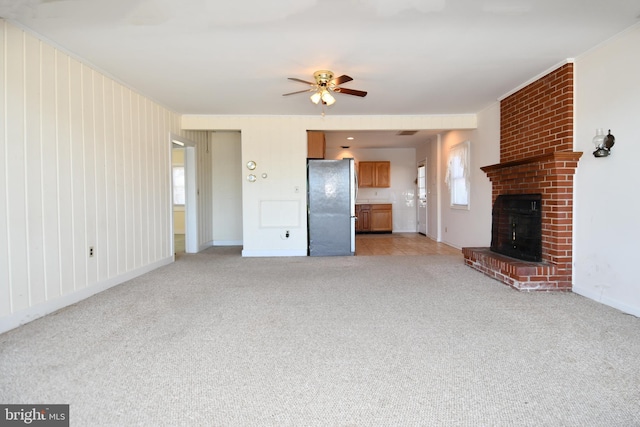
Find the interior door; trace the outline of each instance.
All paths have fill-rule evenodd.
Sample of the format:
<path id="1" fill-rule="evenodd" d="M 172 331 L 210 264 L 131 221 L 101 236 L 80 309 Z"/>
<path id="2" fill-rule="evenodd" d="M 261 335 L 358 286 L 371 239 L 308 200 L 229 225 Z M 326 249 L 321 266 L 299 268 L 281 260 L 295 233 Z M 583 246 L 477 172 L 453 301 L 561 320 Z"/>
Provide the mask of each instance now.
<path id="1" fill-rule="evenodd" d="M 426 160 L 418 163 L 417 174 L 417 192 L 418 196 L 417 213 L 418 231 L 420 234 L 427 235 L 427 195 L 426 191 L 427 185 L 426 164 Z"/>

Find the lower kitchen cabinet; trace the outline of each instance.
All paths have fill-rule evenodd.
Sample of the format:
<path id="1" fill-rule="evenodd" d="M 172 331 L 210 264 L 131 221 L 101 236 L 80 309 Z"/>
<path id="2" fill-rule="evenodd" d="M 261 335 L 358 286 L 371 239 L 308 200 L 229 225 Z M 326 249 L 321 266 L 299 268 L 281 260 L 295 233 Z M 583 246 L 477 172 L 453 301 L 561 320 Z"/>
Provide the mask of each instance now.
<path id="1" fill-rule="evenodd" d="M 392 209 L 391 204 L 375 204 L 371 206 L 371 232 L 392 232 Z"/>
<path id="2" fill-rule="evenodd" d="M 362 205 L 358 204 L 360 205 L 356 205 L 355 212 L 356 218 L 356 230 L 355 228 L 356 233 L 366 232 L 370 231 L 371 226 L 370 223 L 370 215 L 371 211 L 370 209 L 371 205 Z"/>
<path id="3" fill-rule="evenodd" d="M 392 204 L 358 204 L 356 207 L 356 233 L 379 232 L 392 232 Z"/>

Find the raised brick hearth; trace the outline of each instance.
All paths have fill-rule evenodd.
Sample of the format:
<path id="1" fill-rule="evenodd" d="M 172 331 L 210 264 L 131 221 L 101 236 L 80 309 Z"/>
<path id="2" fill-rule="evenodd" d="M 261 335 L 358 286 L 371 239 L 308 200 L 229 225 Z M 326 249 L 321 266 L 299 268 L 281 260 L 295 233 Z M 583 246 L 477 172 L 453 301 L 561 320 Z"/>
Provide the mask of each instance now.
<path id="1" fill-rule="evenodd" d="M 556 274 L 557 270 L 553 265 L 547 263 L 522 261 L 493 252 L 488 248 L 463 248 L 463 254 L 465 258 L 465 263 L 473 268 L 514 288 L 520 290 L 565 290 L 558 288 L 558 278 Z"/>
<path id="2" fill-rule="evenodd" d="M 573 151 L 573 64 L 566 64 L 502 100 L 500 108 L 501 114 L 500 163 L 481 168 L 491 180 L 493 203 L 500 194 L 542 194 L 542 262 L 523 261 L 493 252 L 488 248 L 462 248 L 466 264 L 519 290 L 571 290 L 572 267 L 573 195 L 573 177 L 582 153 Z"/>

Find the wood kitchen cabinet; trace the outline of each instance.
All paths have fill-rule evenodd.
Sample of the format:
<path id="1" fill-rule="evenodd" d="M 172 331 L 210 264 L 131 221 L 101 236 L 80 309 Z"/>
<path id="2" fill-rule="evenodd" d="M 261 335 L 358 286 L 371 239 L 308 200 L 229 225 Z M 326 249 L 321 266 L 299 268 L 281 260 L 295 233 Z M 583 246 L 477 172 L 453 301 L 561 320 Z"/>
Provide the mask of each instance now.
<path id="1" fill-rule="evenodd" d="M 325 159 L 326 145 L 325 133 L 320 131 L 307 131 L 308 143 L 308 150 L 307 159 Z"/>
<path id="2" fill-rule="evenodd" d="M 364 188 L 368 187 L 379 188 L 386 188 L 390 187 L 390 161 L 378 161 L 374 162 L 366 161 L 361 161 L 358 165 L 358 186 Z"/>
<path id="3" fill-rule="evenodd" d="M 374 187 L 375 179 L 375 162 L 364 162 L 360 161 L 358 165 L 358 187 Z"/>
<path id="4" fill-rule="evenodd" d="M 356 207 L 356 233 L 381 232 L 392 232 L 392 204 L 358 204 Z"/>
<path id="5" fill-rule="evenodd" d="M 365 232 L 370 231 L 371 227 L 370 221 L 371 205 L 356 205 L 356 233 Z"/>
<path id="6" fill-rule="evenodd" d="M 391 204 L 375 204 L 371 206 L 371 215 L 370 219 L 371 229 L 372 232 L 392 232 L 392 209 Z"/>

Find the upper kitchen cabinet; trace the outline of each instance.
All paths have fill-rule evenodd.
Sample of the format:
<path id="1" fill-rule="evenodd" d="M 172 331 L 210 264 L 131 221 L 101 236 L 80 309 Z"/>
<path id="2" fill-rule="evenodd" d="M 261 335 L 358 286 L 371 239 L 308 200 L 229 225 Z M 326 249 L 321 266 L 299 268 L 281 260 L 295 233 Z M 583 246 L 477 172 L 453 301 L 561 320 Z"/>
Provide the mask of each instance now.
<path id="1" fill-rule="evenodd" d="M 325 159 L 325 154 L 326 146 L 325 133 L 320 131 L 307 131 L 308 139 L 308 150 L 307 159 Z"/>
<path id="2" fill-rule="evenodd" d="M 359 187 L 363 187 L 386 188 L 390 187 L 390 161 L 361 161 L 358 165 L 358 181 Z"/>

